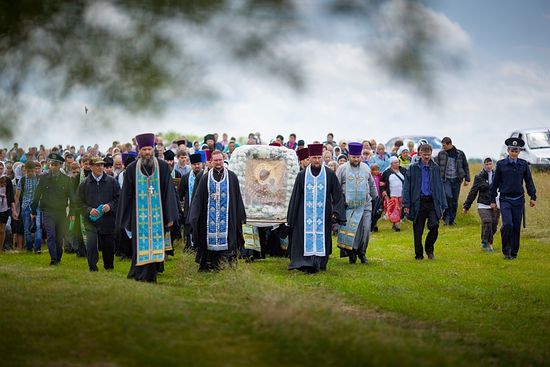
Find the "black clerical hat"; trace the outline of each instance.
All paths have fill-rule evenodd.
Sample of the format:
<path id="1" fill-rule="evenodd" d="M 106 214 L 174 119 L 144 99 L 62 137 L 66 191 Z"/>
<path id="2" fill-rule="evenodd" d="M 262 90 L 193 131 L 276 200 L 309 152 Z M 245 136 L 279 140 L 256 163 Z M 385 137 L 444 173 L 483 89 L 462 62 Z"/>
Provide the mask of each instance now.
<path id="1" fill-rule="evenodd" d="M 194 153 L 189 156 L 190 162 L 191 164 L 200 163 L 202 162 L 202 157 L 200 153 Z"/>
<path id="2" fill-rule="evenodd" d="M 164 152 L 164 160 L 169 161 L 173 161 L 175 156 L 174 152 L 172 150 L 168 150 Z"/>

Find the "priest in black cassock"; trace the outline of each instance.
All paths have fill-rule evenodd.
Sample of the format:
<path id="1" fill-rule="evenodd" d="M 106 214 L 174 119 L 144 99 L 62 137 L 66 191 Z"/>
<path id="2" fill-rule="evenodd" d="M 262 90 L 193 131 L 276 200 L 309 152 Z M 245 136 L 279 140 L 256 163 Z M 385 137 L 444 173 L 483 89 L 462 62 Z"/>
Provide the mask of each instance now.
<path id="1" fill-rule="evenodd" d="M 185 249 L 197 250 L 192 243 L 190 234 L 191 232 L 191 226 L 189 221 L 190 205 L 192 201 L 193 195 L 196 191 L 195 189 L 198 185 L 203 175 L 203 166 L 201 153 L 190 154 L 189 158 L 192 170 L 183 176 L 178 187 L 178 193 L 179 199 L 183 204 L 183 218 L 185 237 Z"/>
<path id="2" fill-rule="evenodd" d="M 333 223 L 343 224 L 346 222 L 345 201 L 339 182 L 333 171 L 325 167 L 322 160 L 323 144 L 308 144 L 310 165 L 298 173 L 294 186 L 288 209 L 287 220 L 290 231 L 290 259 L 289 270 L 297 269 L 304 272 L 313 273 L 326 269 L 329 257 L 332 252 L 332 240 L 331 229 Z"/>
<path id="3" fill-rule="evenodd" d="M 169 166 L 165 162 L 154 157 L 154 134 L 148 133 L 136 136 L 139 153 L 139 158 L 126 167 L 117 214 L 117 225 L 126 232 L 131 239 L 133 248 L 132 262 L 128 277 L 139 281 L 156 282 L 157 273 L 164 270 L 165 248 L 170 246 L 169 229 L 178 218 L 178 204 Z"/>
<path id="4" fill-rule="evenodd" d="M 197 247 L 197 256 L 199 264 L 199 271 L 219 271 L 224 263 L 232 264 L 236 261 L 239 249 L 244 245 L 242 226 L 246 221 L 246 215 L 238 180 L 236 175 L 225 167 L 222 152 L 217 150 L 211 153 L 211 169 L 203 175 L 193 194 L 189 219 L 193 244 Z"/>

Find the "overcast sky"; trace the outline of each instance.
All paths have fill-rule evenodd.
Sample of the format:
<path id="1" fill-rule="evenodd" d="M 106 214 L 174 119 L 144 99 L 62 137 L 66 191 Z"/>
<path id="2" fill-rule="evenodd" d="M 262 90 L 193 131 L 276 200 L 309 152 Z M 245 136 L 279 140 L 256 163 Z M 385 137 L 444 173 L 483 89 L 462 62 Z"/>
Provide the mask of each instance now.
<path id="1" fill-rule="evenodd" d="M 456 145 L 472 157 L 497 156 L 504 140 L 514 128 L 550 126 L 550 1 L 478 0 L 448 1 L 431 2 L 426 10 L 440 26 L 445 46 L 462 55 L 466 63 L 460 71 L 448 74 L 437 73 L 436 85 L 439 93 L 436 99 L 428 100 L 408 85 L 389 76 L 377 67 L 375 51 L 357 40 L 352 29 L 340 28 L 336 31 L 317 34 L 306 33 L 289 41 L 286 46 L 305 69 L 306 87 L 302 92 L 297 92 L 281 81 L 225 61 L 222 56 L 212 52 L 205 79 L 219 95 L 215 100 L 175 103 L 161 116 L 142 115 L 136 118 L 117 111 L 106 111 L 116 122 L 115 128 L 103 129 L 95 124 L 94 113 L 102 107 L 89 105 L 90 112 L 85 116 L 83 106 L 87 101 L 76 98 L 57 106 L 58 110 L 55 133 L 42 127 L 39 136 L 35 135 L 37 116 L 52 108 L 49 102 L 33 95 L 26 96 L 30 113 L 23 114 L 23 124 L 17 139 L 22 146 L 44 144 L 99 144 L 104 147 L 114 140 L 128 141 L 132 135 L 147 131 L 155 132 L 173 130 L 183 133 L 202 135 L 213 132 L 226 132 L 231 136 L 243 136 L 259 130 L 264 139 L 273 139 L 278 133 L 287 137 L 292 131 L 307 141 L 324 139 L 327 132 L 333 132 L 336 139 L 359 140 L 372 137 L 382 142 L 401 134 L 423 134 L 451 137 Z M 206 48 L 199 40 L 189 47 Z M 387 16 L 391 16 L 391 6 L 398 4 L 397 0 L 389 5 Z M 181 28 L 173 32 L 186 32 Z"/>

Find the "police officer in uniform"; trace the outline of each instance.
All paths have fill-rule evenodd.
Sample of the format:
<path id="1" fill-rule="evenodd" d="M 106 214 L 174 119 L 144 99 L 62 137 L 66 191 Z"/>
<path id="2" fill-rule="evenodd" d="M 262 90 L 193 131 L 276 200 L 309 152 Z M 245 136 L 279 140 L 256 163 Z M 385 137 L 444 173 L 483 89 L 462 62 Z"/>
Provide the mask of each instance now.
<path id="1" fill-rule="evenodd" d="M 536 190 L 528 164 L 525 160 L 518 158 L 521 149 L 525 143 L 521 138 L 508 138 L 505 142 L 509 156 L 497 162 L 494 179 L 490 189 L 491 195 L 491 207 L 496 210 L 496 204 L 497 190 L 500 194 L 500 208 L 502 219 L 501 235 L 502 241 L 502 251 L 505 259 L 509 260 L 516 259 L 520 243 L 520 235 L 521 223 L 524 212 L 524 207 L 525 201 L 523 183 L 525 182 L 527 192 L 530 197 L 530 206 L 534 207 L 536 203 Z"/>
<path id="2" fill-rule="evenodd" d="M 49 172 L 41 176 L 35 192 L 31 206 L 31 215 L 33 220 L 35 219 L 37 207 L 41 209 L 44 226 L 47 236 L 47 243 L 49 252 L 51 259 L 50 265 L 58 265 L 61 260 L 63 249 L 62 245 L 64 236 L 67 226 L 67 207 L 71 198 L 73 190 L 73 185 L 69 177 L 61 173 L 60 170 L 64 160 L 62 156 L 56 153 L 52 153 L 47 156 L 50 166 Z"/>

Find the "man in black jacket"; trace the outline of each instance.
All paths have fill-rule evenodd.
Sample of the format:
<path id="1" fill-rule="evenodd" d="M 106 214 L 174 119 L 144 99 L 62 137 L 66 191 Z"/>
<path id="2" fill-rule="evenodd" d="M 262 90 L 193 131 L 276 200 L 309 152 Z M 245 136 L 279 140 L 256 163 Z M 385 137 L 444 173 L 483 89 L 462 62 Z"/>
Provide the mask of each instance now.
<path id="1" fill-rule="evenodd" d="M 203 165 L 200 153 L 196 153 L 189 156 L 192 169 L 192 171 L 184 175 L 178 187 L 178 193 L 179 201 L 183 203 L 183 217 L 182 223 L 184 224 L 185 236 L 185 248 L 188 249 L 196 250 L 191 241 L 191 226 L 189 221 L 188 221 L 194 190 L 198 185 L 203 175 Z"/>
<path id="2" fill-rule="evenodd" d="M 97 265 L 99 257 L 99 248 L 101 248 L 105 270 L 110 270 L 114 268 L 114 251 L 115 245 L 114 240 L 116 212 L 120 193 L 120 188 L 118 182 L 111 176 L 104 173 L 104 166 L 105 162 L 99 157 L 93 157 L 91 161 L 92 165 L 92 169 L 91 173 L 79 186 L 76 201 L 76 205 L 84 219 L 87 237 L 87 258 L 90 271 L 98 271 Z"/>
<path id="3" fill-rule="evenodd" d="M 477 196 L 477 202 L 478 212 L 481 220 L 482 226 L 481 232 L 482 250 L 486 250 L 491 253 L 494 251 L 492 247 L 493 241 L 493 237 L 497 230 L 500 213 L 498 208 L 491 208 L 490 184 L 491 185 L 494 177 L 493 162 L 491 158 L 484 158 L 484 166 L 480 173 L 475 176 L 474 182 L 472 187 L 463 206 L 463 214 L 467 213 Z"/>
<path id="4" fill-rule="evenodd" d="M 438 154 L 436 162 L 440 167 L 440 172 L 444 187 L 448 205 L 448 209 L 445 213 L 443 218 L 446 225 L 455 225 L 455 221 L 458 204 L 458 199 L 460 191 L 460 185 L 464 180 L 464 186 L 468 186 L 470 179 L 470 175 L 468 163 L 465 155 L 463 151 L 459 150 L 452 144 L 452 139 L 445 136 L 442 140 L 443 149 Z"/>
<path id="5" fill-rule="evenodd" d="M 63 251 L 62 245 L 65 231 L 67 226 L 67 207 L 72 196 L 72 186 L 70 178 L 60 172 L 61 164 L 65 161 L 58 153 L 51 153 L 48 157 L 50 168 L 49 172 L 41 176 L 33 197 L 33 201 L 31 205 L 31 220 L 35 220 L 38 207 L 42 214 L 44 227 L 46 231 L 48 248 L 51 260 L 50 265 L 57 265 L 60 263 Z M 68 214 L 72 216 L 72 209 Z"/>

